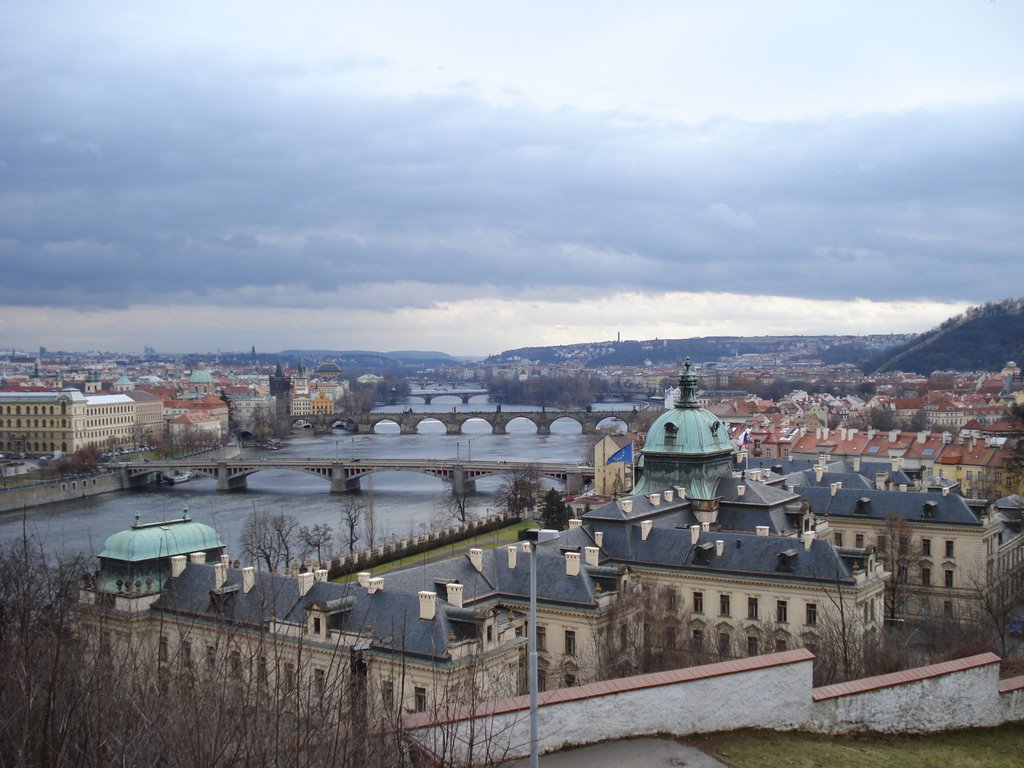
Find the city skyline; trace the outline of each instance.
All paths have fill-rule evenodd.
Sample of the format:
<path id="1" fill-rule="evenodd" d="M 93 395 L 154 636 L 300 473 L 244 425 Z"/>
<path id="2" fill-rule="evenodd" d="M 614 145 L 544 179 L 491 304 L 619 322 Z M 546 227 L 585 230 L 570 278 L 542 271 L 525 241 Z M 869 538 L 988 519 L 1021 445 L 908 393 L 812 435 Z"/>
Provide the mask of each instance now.
<path id="1" fill-rule="evenodd" d="M 768 6 L 738 1 L 721 3 L 566 4 L 552 9 L 520 4 L 367 7 L 346 3 L 260 6 L 140 3 L 127 10 L 100 3 L 9 4 L 0 11 L 0 265 L 0 346 L 20 349 L 198 351 L 297 348 L 438 350 L 457 356 L 481 356 L 523 346 L 633 339 L 736 335 L 918 333 L 969 307 L 1010 295 L 1023 241 L 1024 54 L 1018 46 L 1024 8 L 1010 3 L 869 3 L 837 8 L 796 1 Z"/>

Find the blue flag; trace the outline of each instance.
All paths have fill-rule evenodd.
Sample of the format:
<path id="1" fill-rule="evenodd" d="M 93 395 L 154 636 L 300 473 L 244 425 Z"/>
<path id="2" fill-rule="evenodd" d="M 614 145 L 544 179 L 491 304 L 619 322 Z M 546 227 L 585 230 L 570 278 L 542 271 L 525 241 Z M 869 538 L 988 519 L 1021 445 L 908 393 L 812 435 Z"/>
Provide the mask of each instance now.
<path id="1" fill-rule="evenodd" d="M 616 452 L 606 460 L 606 465 L 613 463 L 620 462 L 633 463 L 633 445 L 632 442 Z"/>

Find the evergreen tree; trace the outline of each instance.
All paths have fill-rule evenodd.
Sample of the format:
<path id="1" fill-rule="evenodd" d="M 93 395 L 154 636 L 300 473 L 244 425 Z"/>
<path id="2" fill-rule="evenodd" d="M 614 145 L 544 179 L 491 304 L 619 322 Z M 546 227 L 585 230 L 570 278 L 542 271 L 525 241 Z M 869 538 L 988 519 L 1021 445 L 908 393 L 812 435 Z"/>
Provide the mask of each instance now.
<path id="1" fill-rule="evenodd" d="M 568 527 L 568 521 L 570 516 L 569 507 L 560 493 L 556 489 L 550 488 L 545 495 L 541 507 L 540 519 L 544 528 L 563 530 Z"/>

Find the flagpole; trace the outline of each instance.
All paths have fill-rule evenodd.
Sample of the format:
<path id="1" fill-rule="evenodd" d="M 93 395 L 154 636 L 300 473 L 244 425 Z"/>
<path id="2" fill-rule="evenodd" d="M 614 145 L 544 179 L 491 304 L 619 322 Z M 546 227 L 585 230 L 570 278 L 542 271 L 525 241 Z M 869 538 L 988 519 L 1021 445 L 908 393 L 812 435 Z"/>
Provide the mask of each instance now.
<path id="1" fill-rule="evenodd" d="M 636 464 L 635 457 L 635 447 L 632 437 L 631 439 L 630 445 L 631 467 L 631 484 L 630 493 L 632 494 L 635 488 L 635 468 Z"/>

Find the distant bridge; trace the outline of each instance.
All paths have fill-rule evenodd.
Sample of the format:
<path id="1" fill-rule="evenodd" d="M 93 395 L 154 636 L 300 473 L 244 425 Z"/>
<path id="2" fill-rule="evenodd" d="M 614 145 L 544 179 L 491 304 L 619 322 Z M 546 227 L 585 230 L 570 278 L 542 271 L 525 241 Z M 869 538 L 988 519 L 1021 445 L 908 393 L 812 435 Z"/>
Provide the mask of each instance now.
<path id="1" fill-rule="evenodd" d="M 630 430 L 638 428 L 644 415 L 640 408 L 632 411 L 596 411 L 576 410 L 506 411 L 434 413 L 386 413 L 336 414 L 320 416 L 306 416 L 292 417 L 293 427 L 309 427 L 323 431 L 336 427 L 356 432 L 372 433 L 380 422 L 393 422 L 398 425 L 401 434 L 417 434 L 421 423 L 428 420 L 438 421 L 445 426 L 447 434 L 461 434 L 466 421 L 478 419 L 486 422 L 491 426 L 492 434 L 507 434 L 507 425 L 514 419 L 526 419 L 534 424 L 539 435 L 550 434 L 552 424 L 561 419 L 569 419 L 579 424 L 583 434 L 595 434 L 602 424 L 616 419 L 625 423 Z"/>
<path id="2" fill-rule="evenodd" d="M 456 388 L 454 387 L 450 389 L 412 389 L 409 393 L 409 397 L 415 397 L 422 398 L 425 404 L 430 404 L 434 398 L 447 396 L 460 398 L 463 404 L 469 404 L 471 398 L 476 397 L 489 395 L 489 391 L 485 388 L 472 388 L 464 387 Z"/>
<path id="3" fill-rule="evenodd" d="M 539 476 L 556 480 L 564 484 L 567 493 L 578 493 L 588 480 L 594 479 L 594 467 L 580 464 L 496 461 L 469 461 L 433 459 L 394 459 L 362 458 L 354 459 L 322 458 L 277 458 L 271 457 L 219 459 L 197 457 L 187 459 L 117 462 L 109 465 L 111 469 L 120 470 L 125 476 L 125 487 L 152 482 L 155 474 L 172 475 L 175 471 L 186 470 L 217 479 L 217 490 L 232 490 L 247 487 L 247 476 L 263 470 L 282 469 L 309 473 L 330 482 L 330 493 L 359 491 L 362 478 L 376 472 L 407 471 L 430 475 L 451 483 L 457 493 L 474 491 L 476 478 L 535 470 Z"/>

